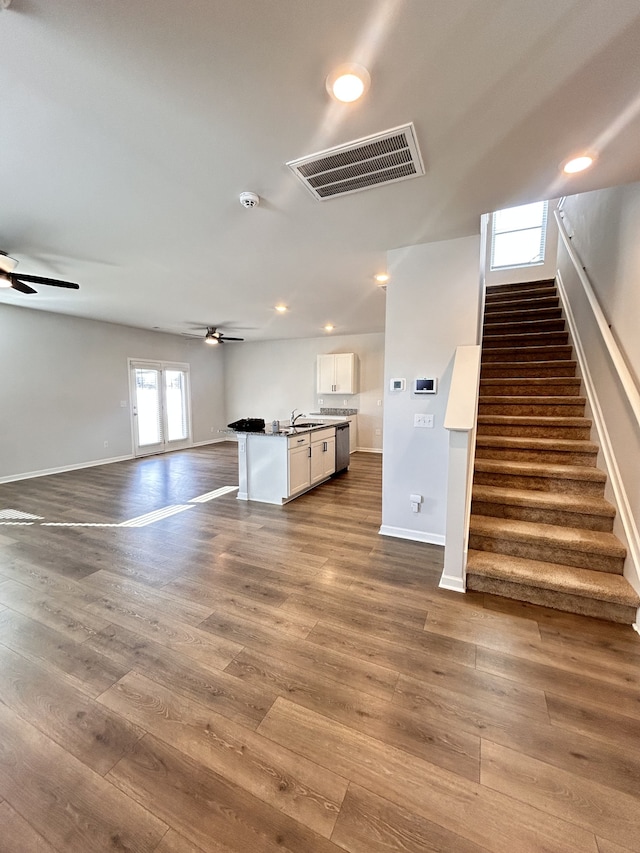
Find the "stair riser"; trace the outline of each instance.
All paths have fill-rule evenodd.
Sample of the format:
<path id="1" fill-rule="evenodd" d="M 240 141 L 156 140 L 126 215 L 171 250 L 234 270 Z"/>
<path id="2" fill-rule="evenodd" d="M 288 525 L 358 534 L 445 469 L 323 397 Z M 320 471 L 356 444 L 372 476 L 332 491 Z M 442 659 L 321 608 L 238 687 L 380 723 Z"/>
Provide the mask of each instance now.
<path id="1" fill-rule="evenodd" d="M 565 465 L 576 465 L 596 467 L 597 453 L 568 451 L 541 450 L 521 448 L 507 448 L 493 447 L 489 448 L 478 446 L 476 450 L 476 459 L 487 459 L 505 461 L 516 461 L 521 462 L 525 461 Z"/>
<path id="2" fill-rule="evenodd" d="M 487 294 L 506 292 L 509 293 L 517 293 L 523 291 L 542 288 L 555 288 L 555 279 L 551 278 L 540 279 L 524 282 L 498 284 L 492 285 L 488 285 L 486 290 Z"/>
<path id="3" fill-rule="evenodd" d="M 547 284 L 545 285 L 539 285 L 526 288 L 507 288 L 493 287 L 487 288 L 485 296 L 485 304 L 493 304 L 496 302 L 512 302 L 527 301 L 558 296 L 555 284 Z"/>
<path id="4" fill-rule="evenodd" d="M 580 391 L 580 381 L 568 378 L 563 384 L 558 384 L 547 382 L 536 384 L 532 382 L 523 382 L 512 381 L 502 384 L 489 383 L 486 379 L 481 380 L 479 392 L 481 398 L 485 396 L 503 396 L 507 397 L 516 396 L 578 396 Z"/>
<path id="5" fill-rule="evenodd" d="M 487 593 L 551 608 L 564 612 L 604 619 L 613 622 L 629 625 L 635 621 L 636 608 L 604 601 L 566 594 L 553 591 L 469 573 L 466 579 L 467 589 Z"/>
<path id="6" fill-rule="evenodd" d="M 480 397 L 478 412 L 483 415 L 528 416 L 551 417 L 584 417 L 585 403 L 576 404 L 522 403 L 517 402 L 493 403 L 484 402 Z"/>
<path id="7" fill-rule="evenodd" d="M 511 347 L 495 347 L 483 348 L 481 360 L 482 364 L 497 362 L 526 362 L 554 361 L 572 358 L 572 346 L 568 345 L 551 346 Z"/>
<path id="8" fill-rule="evenodd" d="M 528 489 L 543 492 L 562 494 L 589 495 L 599 497 L 604 496 L 604 482 L 556 476 L 541 476 L 535 475 L 529 476 L 512 473 L 506 473 L 475 471 L 473 483 L 480 485 L 495 486 L 505 488 Z"/>
<path id="9" fill-rule="evenodd" d="M 564 360 L 560 362 L 521 362 L 516 364 L 493 361 L 494 362 L 483 362 L 481 370 L 481 380 L 488 379 L 521 379 L 529 377 L 536 378 L 559 377 L 575 377 L 576 362 L 572 360 Z"/>
<path id="10" fill-rule="evenodd" d="M 590 426 L 549 426 L 506 424 L 478 423 L 477 435 L 543 438 L 550 439 L 557 438 L 575 440 L 590 440 Z"/>
<path id="11" fill-rule="evenodd" d="M 529 299 L 527 300 L 505 300 L 501 301 L 497 300 L 489 301 L 485 304 L 485 319 L 488 319 L 497 314 L 513 313 L 516 312 L 523 315 L 530 314 L 540 311 L 555 310 L 561 310 L 560 301 L 557 295 L 551 295 L 543 297 Z"/>
<path id="12" fill-rule="evenodd" d="M 568 341 L 568 333 L 565 331 L 553 332 L 511 334 L 498 334 L 500 335 L 488 334 L 484 335 L 482 343 L 483 349 L 493 349 L 497 348 L 502 349 L 544 346 L 560 346 L 567 345 Z"/>
<path id="13" fill-rule="evenodd" d="M 517 335 L 525 333 L 565 332 L 565 322 L 563 318 L 555 319 L 524 317 L 518 320 L 508 319 L 503 321 L 499 321 L 493 318 L 485 320 L 483 327 L 484 336 L 495 335 Z"/>
<path id="14" fill-rule="evenodd" d="M 544 524 L 552 524 L 561 526 L 579 528 L 601 532 L 612 532 L 613 526 L 613 521 L 612 517 L 559 511 L 555 509 L 551 510 L 491 502 L 473 500 L 472 505 L 472 514 Z"/>
<path id="15" fill-rule="evenodd" d="M 550 320 L 562 318 L 562 310 L 559 305 L 556 306 L 532 308 L 522 310 L 512 309 L 514 310 L 497 311 L 489 310 L 485 312 L 484 325 L 490 324 L 513 323 Z"/>
<path id="16" fill-rule="evenodd" d="M 469 548 L 489 552 L 559 564 L 596 571 L 622 575 L 624 561 L 621 557 L 577 551 L 560 548 L 553 544 L 522 542 L 505 539 L 494 539 L 490 537 L 480 536 L 471 532 L 469 538 Z"/>

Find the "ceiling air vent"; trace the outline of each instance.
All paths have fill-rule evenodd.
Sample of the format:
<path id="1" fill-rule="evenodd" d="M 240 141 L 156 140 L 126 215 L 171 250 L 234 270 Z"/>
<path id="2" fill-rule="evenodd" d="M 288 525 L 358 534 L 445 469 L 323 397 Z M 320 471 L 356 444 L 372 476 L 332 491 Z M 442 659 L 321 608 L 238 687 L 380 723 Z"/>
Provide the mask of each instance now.
<path id="1" fill-rule="evenodd" d="M 377 186 L 394 183 L 423 175 L 425 172 L 415 133 L 413 122 L 405 125 L 291 161 L 286 164 L 303 184 L 321 201 L 361 191 Z"/>

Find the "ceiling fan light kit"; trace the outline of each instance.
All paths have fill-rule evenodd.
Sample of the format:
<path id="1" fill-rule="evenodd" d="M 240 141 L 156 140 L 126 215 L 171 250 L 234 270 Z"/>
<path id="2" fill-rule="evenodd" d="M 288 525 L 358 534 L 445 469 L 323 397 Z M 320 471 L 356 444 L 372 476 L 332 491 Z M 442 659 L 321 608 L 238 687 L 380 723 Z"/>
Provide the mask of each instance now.
<path id="1" fill-rule="evenodd" d="M 67 282 L 47 277 L 23 274 L 14 272 L 18 262 L 12 258 L 5 252 L 0 250 L 0 287 L 5 288 L 11 288 L 23 294 L 37 294 L 36 290 L 28 285 L 27 282 L 71 289 L 79 289 L 79 285 L 75 283 Z"/>
<path id="2" fill-rule="evenodd" d="M 204 339 L 205 343 L 212 345 L 216 345 L 225 343 L 229 341 L 244 341 L 244 338 L 226 336 L 215 327 L 206 327 L 206 331 Z"/>

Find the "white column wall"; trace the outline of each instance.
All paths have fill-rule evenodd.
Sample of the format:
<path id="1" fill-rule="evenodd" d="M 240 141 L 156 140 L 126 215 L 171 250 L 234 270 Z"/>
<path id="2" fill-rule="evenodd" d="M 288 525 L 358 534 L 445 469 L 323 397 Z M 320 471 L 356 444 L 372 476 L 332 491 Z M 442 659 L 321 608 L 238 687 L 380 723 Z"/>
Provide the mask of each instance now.
<path id="1" fill-rule="evenodd" d="M 388 287 L 386 320 L 383 467 L 383 517 L 381 533 L 444 545 L 445 536 L 448 459 L 448 433 L 443 426 L 455 350 L 458 345 L 476 344 L 480 298 L 480 236 L 473 236 L 394 250 L 388 254 L 388 267 L 392 276 Z M 415 378 L 432 376 L 439 379 L 438 394 L 421 396 L 411 393 Z M 434 429 L 414 428 L 415 413 L 431 413 L 434 417 Z M 391 378 L 405 378 L 407 386 L 405 391 L 393 392 L 388 389 Z M 421 494 L 423 498 L 418 514 L 411 511 L 410 494 Z"/>

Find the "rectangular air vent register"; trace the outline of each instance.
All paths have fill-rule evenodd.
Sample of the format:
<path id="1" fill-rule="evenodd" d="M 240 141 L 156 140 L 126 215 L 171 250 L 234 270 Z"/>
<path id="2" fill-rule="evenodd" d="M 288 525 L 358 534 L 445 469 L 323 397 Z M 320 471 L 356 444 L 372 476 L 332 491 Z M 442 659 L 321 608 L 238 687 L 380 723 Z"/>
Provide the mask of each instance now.
<path id="1" fill-rule="evenodd" d="M 373 187 L 397 182 L 424 175 L 425 171 L 412 122 L 405 125 L 291 161 L 286 164 L 298 178 L 317 199 L 325 200 L 369 189 Z"/>

